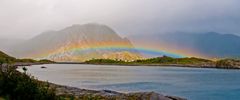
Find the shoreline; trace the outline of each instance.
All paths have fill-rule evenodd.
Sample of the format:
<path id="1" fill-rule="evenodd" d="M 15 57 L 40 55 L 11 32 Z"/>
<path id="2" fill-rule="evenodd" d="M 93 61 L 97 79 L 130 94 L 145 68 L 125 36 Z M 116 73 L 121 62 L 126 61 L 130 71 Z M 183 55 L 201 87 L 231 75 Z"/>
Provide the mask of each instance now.
<path id="1" fill-rule="evenodd" d="M 51 64 L 79 64 L 94 65 L 109 65 L 124 66 L 149 66 L 164 67 L 175 67 L 190 68 L 204 68 L 219 69 L 234 70 L 239 70 L 240 68 L 240 67 L 229 67 L 231 68 L 227 67 L 219 67 L 211 65 L 211 66 L 198 65 L 188 64 L 190 65 L 178 64 L 93 64 L 89 63 L 73 62 L 58 62 L 54 63 Z"/>
<path id="2" fill-rule="evenodd" d="M 77 99 L 85 97 L 90 97 L 88 96 L 95 98 L 95 97 L 110 100 L 116 100 L 114 99 L 121 100 L 156 100 L 188 100 L 186 99 L 181 97 L 175 96 L 165 95 L 154 92 L 135 92 L 123 93 L 110 90 L 98 90 L 82 89 L 74 87 L 61 85 L 56 84 L 52 83 L 47 83 L 43 81 L 41 81 L 45 84 L 49 84 L 51 88 L 55 88 L 56 90 L 56 95 L 62 96 L 73 97 Z"/>

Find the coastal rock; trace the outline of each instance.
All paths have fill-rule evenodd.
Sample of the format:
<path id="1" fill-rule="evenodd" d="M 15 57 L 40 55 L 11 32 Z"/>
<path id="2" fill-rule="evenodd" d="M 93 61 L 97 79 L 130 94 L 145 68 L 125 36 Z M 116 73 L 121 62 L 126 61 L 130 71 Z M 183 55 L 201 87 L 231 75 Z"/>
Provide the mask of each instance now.
<path id="1" fill-rule="evenodd" d="M 120 93 L 115 91 L 107 90 L 98 91 L 94 90 L 81 89 L 73 87 L 57 85 L 55 84 L 50 84 L 50 88 L 51 87 L 56 89 L 56 94 L 62 96 L 66 96 L 73 97 L 78 100 L 78 99 L 82 100 L 83 99 L 93 99 L 110 100 L 188 100 L 183 98 L 172 96 L 167 96 L 160 94 L 159 94 L 155 92 L 146 92 L 128 93 Z"/>
<path id="2" fill-rule="evenodd" d="M 134 96 L 138 97 L 138 100 L 187 100 L 182 98 L 171 96 L 164 96 L 164 95 L 153 92 L 140 92 L 138 93 L 131 93 L 126 95 L 130 96 Z"/>
<path id="3" fill-rule="evenodd" d="M 223 59 L 225 60 L 220 60 L 216 62 L 216 67 L 219 68 L 233 69 L 240 69 L 240 60 L 230 59 Z"/>
<path id="4" fill-rule="evenodd" d="M 48 67 L 42 66 L 41 68 L 44 69 Z"/>

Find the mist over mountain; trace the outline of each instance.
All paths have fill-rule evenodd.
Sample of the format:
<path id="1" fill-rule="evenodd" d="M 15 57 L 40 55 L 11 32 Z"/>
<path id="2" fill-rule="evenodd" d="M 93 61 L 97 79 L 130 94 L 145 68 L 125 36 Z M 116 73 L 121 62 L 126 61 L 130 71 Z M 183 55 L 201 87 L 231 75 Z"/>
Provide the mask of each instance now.
<path id="1" fill-rule="evenodd" d="M 46 59 L 50 59 L 56 61 L 82 61 L 89 60 L 95 58 L 95 59 L 100 58 L 118 59 L 125 60 L 132 60 L 141 58 L 141 55 L 136 51 L 131 43 L 127 38 L 123 38 L 119 36 L 116 32 L 109 27 L 105 25 L 91 23 L 89 24 L 77 25 L 73 25 L 64 29 L 57 31 L 48 31 L 41 34 L 33 38 L 22 43 L 16 45 L 7 52 L 17 57 L 25 58 Z"/>
<path id="2" fill-rule="evenodd" d="M 14 38 L 0 38 L 0 50 L 1 50 L 5 52 L 9 51 L 9 49 L 17 44 L 24 42 L 26 40 Z"/>
<path id="3" fill-rule="evenodd" d="M 132 36 L 130 37 L 133 42 L 137 44 L 137 43 L 142 41 L 143 40 L 150 44 L 155 44 L 157 47 L 157 44 L 167 44 L 168 49 L 169 48 L 176 49 L 176 48 L 183 51 L 187 51 L 189 49 L 193 50 L 196 53 L 200 54 L 204 57 L 213 58 L 236 58 L 240 57 L 240 37 L 236 35 L 230 34 L 222 34 L 214 32 L 200 33 L 196 34 L 198 33 L 192 34 L 194 33 L 186 33 L 182 32 L 180 33 L 175 33 L 152 35 L 140 35 Z"/>

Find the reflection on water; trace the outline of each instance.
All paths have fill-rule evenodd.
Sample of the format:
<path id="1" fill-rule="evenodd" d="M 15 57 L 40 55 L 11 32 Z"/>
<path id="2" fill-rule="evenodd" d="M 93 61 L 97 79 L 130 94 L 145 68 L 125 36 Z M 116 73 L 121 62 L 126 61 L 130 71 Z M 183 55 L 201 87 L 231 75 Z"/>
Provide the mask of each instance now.
<path id="1" fill-rule="evenodd" d="M 67 64 L 69 65 L 58 64 L 43 65 L 48 67 L 45 69 L 41 69 L 41 65 L 39 65 L 28 67 L 28 73 L 32 75 L 41 80 L 46 80 L 50 82 L 82 88 L 92 89 L 96 89 L 100 90 L 103 89 L 107 89 L 125 92 L 138 91 L 154 91 L 170 95 L 175 95 L 185 97 L 191 100 L 235 100 L 240 99 L 240 71 L 238 70 L 207 69 L 190 68 L 170 67 L 161 67 L 139 66 L 118 66 L 96 65 L 75 65 Z"/>

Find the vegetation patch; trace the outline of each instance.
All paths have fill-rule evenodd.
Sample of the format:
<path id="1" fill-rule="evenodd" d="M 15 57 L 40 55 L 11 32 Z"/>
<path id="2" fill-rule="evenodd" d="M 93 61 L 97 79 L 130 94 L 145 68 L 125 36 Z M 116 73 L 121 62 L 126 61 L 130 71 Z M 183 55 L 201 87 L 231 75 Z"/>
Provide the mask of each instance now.
<path id="1" fill-rule="evenodd" d="M 1 67 L 0 76 L 0 97 L 2 97 L 8 100 L 55 100 L 58 98 L 55 94 L 55 93 L 54 89 L 52 89 L 47 85 L 46 85 L 40 84 L 42 83 L 38 81 L 33 79 L 33 77 L 29 77 L 26 73 L 21 73 L 15 70 L 14 68 L 8 67 L 8 69 L 3 69 L 5 68 Z"/>
<path id="2" fill-rule="evenodd" d="M 174 58 L 166 56 L 162 56 L 164 57 L 150 58 L 151 59 L 136 60 L 131 62 L 127 62 L 120 60 L 103 59 L 95 59 L 87 61 L 84 63 L 91 64 L 123 64 L 132 65 L 136 65 L 149 64 L 147 65 L 156 64 L 180 64 L 184 65 L 191 64 L 197 65 L 195 64 L 203 64 L 214 63 L 213 61 L 205 59 L 190 57 L 192 58 Z"/>

